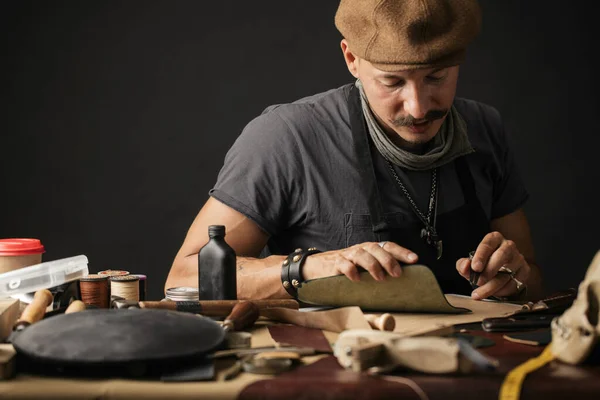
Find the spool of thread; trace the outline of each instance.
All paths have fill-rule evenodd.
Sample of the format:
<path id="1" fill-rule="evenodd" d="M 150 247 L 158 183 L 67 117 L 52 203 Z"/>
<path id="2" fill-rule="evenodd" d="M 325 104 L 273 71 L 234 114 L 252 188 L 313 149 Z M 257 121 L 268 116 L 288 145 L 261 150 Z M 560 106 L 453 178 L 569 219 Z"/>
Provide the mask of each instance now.
<path id="1" fill-rule="evenodd" d="M 128 272 L 130 271 L 120 270 L 115 270 L 107 269 L 109 270 L 105 270 L 98 272 L 98 275 L 115 276 L 123 276 L 131 274 Z"/>
<path id="2" fill-rule="evenodd" d="M 139 278 L 133 275 L 123 275 L 119 276 L 110 276 L 110 282 L 111 296 L 117 296 L 127 300 L 135 301 L 139 301 Z"/>
<path id="3" fill-rule="evenodd" d="M 107 275 L 91 274 L 79 279 L 81 299 L 86 305 L 92 305 L 101 308 L 109 308 L 110 300 L 110 295 L 109 276 Z"/>
<path id="4" fill-rule="evenodd" d="M 146 299 L 146 284 L 147 276 L 142 274 L 133 274 L 131 275 L 139 278 L 139 301 L 145 301 Z"/>

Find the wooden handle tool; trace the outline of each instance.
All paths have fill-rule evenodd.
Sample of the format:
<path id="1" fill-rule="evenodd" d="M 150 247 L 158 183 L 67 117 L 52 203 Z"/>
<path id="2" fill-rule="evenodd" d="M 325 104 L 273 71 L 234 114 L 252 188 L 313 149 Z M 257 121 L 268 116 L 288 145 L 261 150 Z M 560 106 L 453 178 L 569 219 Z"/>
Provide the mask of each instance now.
<path id="1" fill-rule="evenodd" d="M 86 305 L 83 301 L 79 300 L 74 300 L 67 308 L 65 311 L 65 315 L 66 314 L 77 312 L 86 310 Z"/>
<path id="2" fill-rule="evenodd" d="M 244 301 L 236 303 L 232 309 L 231 313 L 227 316 L 223 322 L 223 327 L 226 332 L 235 331 L 240 331 L 252 327 L 258 318 L 259 316 L 259 309 L 252 301 Z"/>
<path id="3" fill-rule="evenodd" d="M 47 289 L 35 291 L 33 301 L 25 307 L 20 317 L 14 325 L 11 334 L 8 339 L 8 343 L 1 345 L 0 350 L 0 379 L 7 379 L 13 377 L 15 372 L 15 362 L 16 352 L 12 345 L 13 340 L 25 329 L 32 324 L 38 322 L 46 316 L 46 308 L 51 305 L 54 299 L 53 294 Z M 85 304 L 79 300 L 74 300 L 65 311 L 65 313 L 80 311 L 85 309 Z M 57 310 L 49 311 L 49 313 L 59 311 Z"/>
<path id="4" fill-rule="evenodd" d="M 233 308 L 231 313 L 226 317 L 222 323 L 222 327 L 226 333 L 227 348 L 249 348 L 251 345 L 251 333 L 242 331 L 251 328 L 259 317 L 259 309 L 255 304 L 249 301 L 243 301 L 236 304 Z"/>
<path id="5" fill-rule="evenodd" d="M 372 372 L 388 370 L 393 367 L 400 366 L 421 372 L 438 374 L 447 373 L 470 373 L 475 369 L 495 369 L 497 365 L 497 360 L 485 356 L 470 345 L 455 338 L 433 337 L 406 337 L 401 334 L 392 332 L 380 332 L 372 330 L 346 330 L 339 335 L 335 345 L 334 354 L 341 366 L 356 372 L 367 370 Z"/>
<path id="6" fill-rule="evenodd" d="M 384 313 L 379 316 L 372 314 L 365 314 L 365 317 L 373 329 L 376 329 L 382 331 L 394 331 L 396 323 L 395 319 L 392 315 L 388 313 Z"/>
<path id="7" fill-rule="evenodd" d="M 190 301 L 168 301 L 143 301 L 139 302 L 140 308 L 149 308 L 167 309 L 177 311 L 190 312 L 211 317 L 225 317 L 231 314 L 235 305 L 244 301 L 238 300 L 212 300 Z M 300 304 L 296 301 L 291 299 L 283 299 L 279 300 L 250 300 L 259 310 L 278 307 L 293 309 L 298 309 Z"/>
<path id="8" fill-rule="evenodd" d="M 18 321 L 14 324 L 13 330 L 20 330 L 42 319 L 43 318 L 47 308 L 53 301 L 53 294 L 47 289 L 43 289 L 35 292 L 32 302 L 26 306 Z"/>

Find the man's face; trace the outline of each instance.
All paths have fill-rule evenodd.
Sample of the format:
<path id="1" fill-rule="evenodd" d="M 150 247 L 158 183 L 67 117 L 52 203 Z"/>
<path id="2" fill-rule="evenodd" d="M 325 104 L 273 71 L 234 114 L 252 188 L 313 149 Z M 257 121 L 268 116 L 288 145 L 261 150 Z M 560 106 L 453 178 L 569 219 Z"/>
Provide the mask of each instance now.
<path id="1" fill-rule="evenodd" d="M 342 47 L 350 72 L 361 81 L 372 111 L 380 124 L 396 144 L 409 150 L 419 150 L 437 134 L 452 104 L 456 91 L 459 67 L 434 68 L 388 72 L 377 69 L 368 61 L 354 57 L 342 42 Z"/>

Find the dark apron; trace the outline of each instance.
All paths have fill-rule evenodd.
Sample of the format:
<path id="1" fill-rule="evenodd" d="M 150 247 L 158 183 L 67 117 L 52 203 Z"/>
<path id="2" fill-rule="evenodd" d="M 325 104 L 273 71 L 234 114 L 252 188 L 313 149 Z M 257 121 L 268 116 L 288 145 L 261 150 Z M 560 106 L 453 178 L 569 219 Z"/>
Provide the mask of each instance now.
<path id="1" fill-rule="evenodd" d="M 490 231 L 489 222 L 476 195 L 474 181 L 467 162 L 468 155 L 454 159 L 456 173 L 465 199 L 465 205 L 451 211 L 437 216 L 436 229 L 439 237 L 443 243 L 443 253 L 441 259 L 437 259 L 436 249 L 421 238 L 421 230 L 424 226 L 420 221 L 399 223 L 396 219 L 386 217 L 380 196 L 371 152 L 374 146 L 368 133 L 363 115 L 358 89 L 354 86 L 350 93 L 348 101 L 354 147 L 361 169 L 363 185 L 366 192 L 372 227 L 377 241 L 392 241 L 418 254 L 419 258 L 418 263 L 428 266 L 434 272 L 443 293 L 470 294 L 472 289 L 468 281 L 460 275 L 456 269 L 456 261 L 460 258 L 467 257 L 470 251 L 475 250 L 485 235 Z M 398 189 L 398 195 L 405 196 L 395 182 Z"/>

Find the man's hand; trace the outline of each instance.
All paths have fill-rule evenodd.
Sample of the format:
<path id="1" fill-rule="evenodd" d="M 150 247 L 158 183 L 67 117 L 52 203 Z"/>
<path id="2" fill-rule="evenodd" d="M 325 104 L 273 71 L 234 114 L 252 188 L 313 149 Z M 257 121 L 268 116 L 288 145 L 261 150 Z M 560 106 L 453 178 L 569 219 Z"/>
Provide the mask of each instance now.
<path id="1" fill-rule="evenodd" d="M 477 282 L 475 282 L 479 287 L 472 294 L 473 299 L 483 299 L 490 296 L 505 297 L 517 294 L 518 292 L 516 280 L 511 279 L 510 274 L 497 274 L 501 267 L 503 267 L 513 272 L 515 279 L 521 282 L 527 282 L 531 272 L 531 267 L 512 240 L 507 240 L 500 232 L 491 232 L 485 236 L 477 248 L 472 259 L 466 258 L 459 259 L 456 263 L 456 268 L 461 275 L 467 279 L 470 278 L 471 267 L 476 272 L 481 273 Z"/>
<path id="2" fill-rule="evenodd" d="M 365 242 L 343 249 L 314 254 L 306 259 L 303 269 L 303 275 L 306 280 L 335 275 L 343 274 L 353 281 L 360 280 L 358 266 L 368 271 L 376 280 L 384 280 L 387 275 L 398 277 L 402 274 L 400 262 L 411 264 L 417 261 L 418 257 L 415 253 L 392 242 L 382 242 L 381 246 L 376 242 Z"/>

